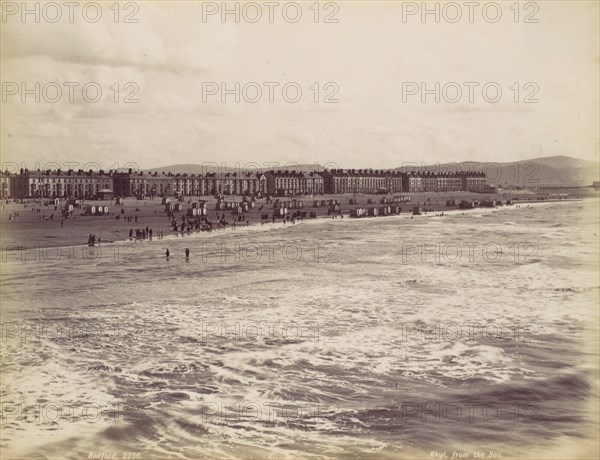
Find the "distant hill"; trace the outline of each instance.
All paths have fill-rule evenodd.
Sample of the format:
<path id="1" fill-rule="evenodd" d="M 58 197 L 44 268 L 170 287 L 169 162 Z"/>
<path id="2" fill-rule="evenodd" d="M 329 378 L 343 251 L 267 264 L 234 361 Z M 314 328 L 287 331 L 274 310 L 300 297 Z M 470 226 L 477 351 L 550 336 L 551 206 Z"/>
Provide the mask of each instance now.
<path id="1" fill-rule="evenodd" d="M 540 186 L 590 186 L 595 181 L 600 180 L 600 163 L 567 156 L 554 156 L 537 158 L 508 163 L 490 163 L 467 161 L 455 163 L 438 164 L 417 168 L 435 172 L 465 170 L 486 171 L 489 184 L 504 186 L 522 186 L 530 188 Z M 213 163 L 206 162 L 205 164 L 179 164 L 150 169 L 151 172 L 171 172 L 175 174 L 203 174 L 214 171 L 223 172 L 237 172 L 235 167 L 218 167 Z M 299 165 L 288 165 L 288 170 L 300 170 L 304 171 L 323 170 L 322 166 L 311 164 L 303 164 Z M 415 167 L 396 167 L 394 170 L 411 170 Z M 283 165 L 274 169 L 284 169 Z"/>
<path id="2" fill-rule="evenodd" d="M 589 186 L 600 178 L 600 163 L 566 156 L 553 156 L 536 158 L 514 162 L 503 163 L 479 162 L 467 161 L 459 163 L 452 163 L 433 165 L 421 169 L 433 171 L 455 171 L 459 169 L 468 170 L 484 170 L 490 184 L 504 186 L 523 186 L 531 188 L 538 186 Z M 401 167 L 395 170 L 413 169 Z"/>

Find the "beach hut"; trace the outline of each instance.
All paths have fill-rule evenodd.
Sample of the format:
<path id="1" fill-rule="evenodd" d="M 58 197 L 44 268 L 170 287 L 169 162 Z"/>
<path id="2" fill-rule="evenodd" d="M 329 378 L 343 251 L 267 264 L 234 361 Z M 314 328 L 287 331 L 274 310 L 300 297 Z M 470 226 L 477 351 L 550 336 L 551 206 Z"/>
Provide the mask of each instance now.
<path id="1" fill-rule="evenodd" d="M 165 204 L 165 208 L 164 209 L 166 212 L 173 211 L 173 205 L 171 204 Z"/>
<path id="2" fill-rule="evenodd" d="M 494 201 L 490 200 L 482 200 L 480 204 L 481 207 L 490 208 L 494 207 Z"/>
<path id="3" fill-rule="evenodd" d="M 314 200 L 313 203 L 313 207 L 319 207 L 320 205 L 320 201 L 318 200 Z"/>
<path id="4" fill-rule="evenodd" d="M 189 217 L 193 217 L 198 215 L 198 209 L 194 207 L 187 209 L 187 216 Z"/>
<path id="5" fill-rule="evenodd" d="M 462 209 L 473 209 L 475 206 L 473 201 L 466 200 L 462 200 L 459 204 L 459 208 Z"/>
<path id="6" fill-rule="evenodd" d="M 169 204 L 171 200 L 169 197 L 163 197 L 161 203 L 161 204 L 166 205 L 164 204 Z"/>
<path id="7" fill-rule="evenodd" d="M 285 217 L 288 213 L 288 209 L 284 207 L 285 208 L 280 208 L 276 209 L 275 214 L 278 217 Z"/>
<path id="8" fill-rule="evenodd" d="M 379 212 L 377 208 L 373 207 L 369 208 L 368 209 L 368 216 L 373 217 L 375 217 L 379 215 Z"/>
<path id="9" fill-rule="evenodd" d="M 446 202 L 446 206 L 449 207 L 457 206 L 456 205 L 456 200 L 454 199 L 448 199 Z"/>
<path id="10" fill-rule="evenodd" d="M 419 206 L 414 206 L 413 209 L 413 215 L 421 215 L 421 207 Z"/>
<path id="11" fill-rule="evenodd" d="M 174 206 L 174 210 L 177 211 L 182 211 L 183 209 L 183 205 L 180 203 L 176 203 Z"/>
<path id="12" fill-rule="evenodd" d="M 365 209 L 363 208 L 355 208 L 357 209 L 352 209 L 350 212 L 350 216 L 356 218 L 364 217 L 365 215 Z"/>
<path id="13" fill-rule="evenodd" d="M 123 205 L 123 199 L 122 197 L 118 197 L 116 198 L 115 199 L 115 204 L 118 205 Z"/>
<path id="14" fill-rule="evenodd" d="M 349 204 L 354 205 L 358 204 L 358 200 L 355 198 L 349 198 Z"/>

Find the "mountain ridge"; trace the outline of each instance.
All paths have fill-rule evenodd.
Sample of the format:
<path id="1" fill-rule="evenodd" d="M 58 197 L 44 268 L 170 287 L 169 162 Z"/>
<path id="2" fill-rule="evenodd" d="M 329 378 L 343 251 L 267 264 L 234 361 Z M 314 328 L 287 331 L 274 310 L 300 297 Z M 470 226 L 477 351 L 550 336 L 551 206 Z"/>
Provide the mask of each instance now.
<path id="1" fill-rule="evenodd" d="M 504 186 L 524 186 L 532 188 L 539 186 L 588 186 L 600 179 L 600 163 L 564 155 L 546 157 L 539 157 L 511 162 L 483 162 L 472 160 L 457 162 L 440 163 L 429 165 L 416 162 L 405 162 L 403 166 L 388 168 L 371 168 L 396 171 L 419 170 L 441 172 L 451 172 L 461 170 L 484 170 L 490 184 Z M 207 162 L 203 164 L 177 164 L 153 168 L 147 171 L 160 173 L 169 172 L 176 174 L 204 174 L 208 172 L 219 172 L 260 171 L 259 167 L 244 169 L 242 165 L 238 167 L 228 167 Z M 264 168 L 277 170 L 282 169 L 307 171 L 314 170 L 324 170 L 319 164 L 295 164 L 289 163 L 276 167 Z"/>

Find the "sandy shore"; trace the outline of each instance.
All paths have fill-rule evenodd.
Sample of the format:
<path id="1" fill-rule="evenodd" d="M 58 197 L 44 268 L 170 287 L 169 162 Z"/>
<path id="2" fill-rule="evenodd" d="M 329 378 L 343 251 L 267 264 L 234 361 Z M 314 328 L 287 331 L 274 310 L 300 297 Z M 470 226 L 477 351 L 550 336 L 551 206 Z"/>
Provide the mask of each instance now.
<path id="1" fill-rule="evenodd" d="M 64 220 L 61 226 L 60 205 L 56 210 L 52 199 L 46 206 L 43 200 L 26 199 L 22 201 L 3 201 L 0 210 L 1 239 L 4 244 L 30 246 L 37 244 L 66 246 L 87 244 L 88 236 L 93 234 L 103 242 L 128 241 L 130 229 L 152 228 L 155 240 L 159 232 L 163 232 L 165 237 L 175 235 L 170 224 L 171 220 L 165 211 L 160 198 L 141 200 L 134 198 L 125 198 L 123 205 L 116 205 L 114 201 L 86 201 L 85 204 L 101 204 L 109 207 L 109 216 L 82 216 L 83 209 L 76 209 L 72 218 Z M 433 212 L 447 212 L 458 207 L 446 207 L 447 199 L 480 201 L 485 199 L 504 200 L 512 200 L 518 203 L 576 199 L 588 196 L 598 196 L 592 190 L 578 189 L 567 193 L 563 191 L 552 193 L 535 193 L 524 191 L 514 191 L 495 194 L 480 194 L 469 192 L 435 192 L 408 194 L 402 195 L 410 197 L 410 201 L 399 205 L 402 209 L 402 214 L 410 214 L 414 206 L 420 206 Z M 337 199 L 340 203 L 340 209 L 346 218 L 352 208 L 381 206 L 380 201 L 383 195 L 347 194 L 345 195 L 325 195 L 313 197 L 296 197 L 305 202 L 305 206 L 301 211 L 316 213 L 317 218 L 331 218 L 326 207 L 313 207 L 313 200 Z M 256 201 L 256 207 L 244 214 L 244 222 L 236 222 L 236 229 L 231 226 L 236 216 L 229 210 L 219 211 L 219 215 L 225 214 L 225 218 L 229 225 L 223 229 L 215 229 L 216 232 L 232 232 L 239 231 L 249 225 L 261 225 L 261 214 L 268 213 L 269 219 L 265 226 L 281 225 L 281 219 L 276 219 L 276 224 L 272 224 L 273 204 L 266 204 L 266 199 L 261 199 Z M 183 212 L 175 212 L 176 221 L 181 222 L 181 215 L 185 215 L 192 203 L 201 199 L 208 202 L 208 218 L 216 224 L 217 218 L 216 201 L 214 197 L 187 197 L 183 203 Z M 241 197 L 229 197 L 227 201 L 241 201 Z M 358 204 L 348 204 L 350 198 L 357 198 Z M 16 211 L 20 215 L 14 220 L 8 220 Z M 127 221 L 126 217 L 132 217 L 131 222 Z M 368 199 L 372 200 L 372 204 L 367 204 Z"/>

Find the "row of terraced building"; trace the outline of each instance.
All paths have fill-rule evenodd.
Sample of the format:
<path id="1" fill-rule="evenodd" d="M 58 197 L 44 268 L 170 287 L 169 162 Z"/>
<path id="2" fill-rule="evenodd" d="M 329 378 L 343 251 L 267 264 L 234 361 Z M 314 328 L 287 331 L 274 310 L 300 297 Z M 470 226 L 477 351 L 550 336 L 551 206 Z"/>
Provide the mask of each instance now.
<path id="1" fill-rule="evenodd" d="M 438 173 L 423 171 L 410 171 L 406 172 L 387 170 L 355 169 L 336 169 L 321 171 L 299 171 L 233 172 L 198 174 L 181 174 L 134 171 L 63 171 L 59 170 L 31 171 L 25 169 L 16 174 L 0 173 L 0 193 L 2 198 L 23 198 L 27 197 L 48 198 L 64 197 L 91 198 L 111 192 L 116 196 L 126 197 L 130 196 L 143 197 L 180 195 L 187 196 L 244 195 L 259 196 L 279 196 L 360 193 L 377 193 L 463 191 L 483 192 L 487 187 L 485 174 L 481 172 Z"/>

